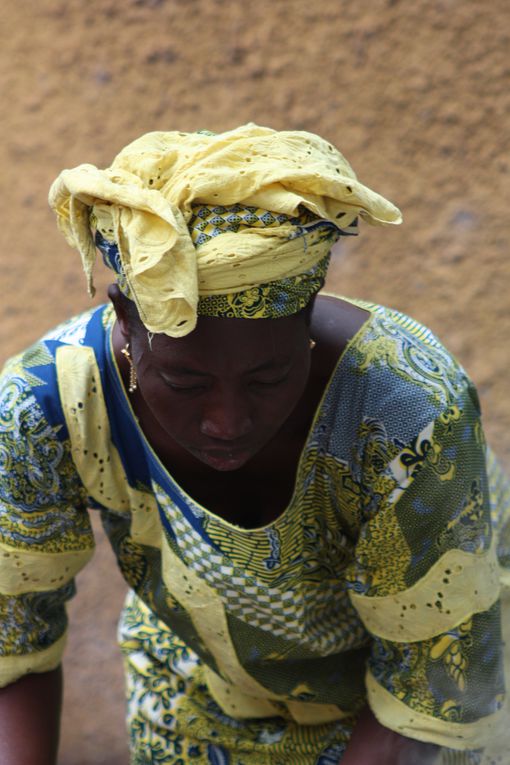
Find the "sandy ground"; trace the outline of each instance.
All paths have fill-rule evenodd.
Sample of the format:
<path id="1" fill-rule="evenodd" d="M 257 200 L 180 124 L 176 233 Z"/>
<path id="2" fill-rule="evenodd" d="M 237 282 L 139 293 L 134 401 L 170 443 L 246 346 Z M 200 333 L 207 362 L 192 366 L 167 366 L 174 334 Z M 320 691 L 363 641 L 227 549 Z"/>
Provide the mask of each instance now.
<path id="1" fill-rule="evenodd" d="M 489 5 L 479 0 L 373 0 L 363 3 L 293 0 L 261 0 L 252 4 L 222 0 L 38 0 L 4 0 L 0 9 L 0 85 L 3 105 L 0 153 L 2 302 L 0 332 L 1 359 L 31 342 L 44 330 L 89 305 L 77 256 L 58 234 L 46 203 L 47 188 L 61 169 L 87 161 L 104 167 L 124 144 L 144 132 L 157 129 L 226 129 L 250 120 L 278 128 L 307 129 L 324 135 L 344 152 L 363 181 L 397 203 L 404 212 L 405 226 L 384 230 L 367 228 L 332 265 L 329 289 L 395 306 L 429 325 L 458 356 L 479 387 L 489 439 L 510 468 L 509 346 L 510 138 L 510 5 L 507 0 L 495 0 Z M 98 530 L 99 549 L 93 562 L 79 578 L 80 595 L 72 605 L 61 765 L 125 765 L 121 667 L 114 645 L 115 623 L 124 588 Z M 98 299 L 104 300 L 105 274 L 98 274 Z"/>

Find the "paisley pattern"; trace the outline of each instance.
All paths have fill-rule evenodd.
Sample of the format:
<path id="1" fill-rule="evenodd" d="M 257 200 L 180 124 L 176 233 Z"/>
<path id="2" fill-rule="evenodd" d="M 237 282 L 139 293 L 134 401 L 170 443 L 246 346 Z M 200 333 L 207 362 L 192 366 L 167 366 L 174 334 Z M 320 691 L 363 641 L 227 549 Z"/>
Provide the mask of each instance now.
<path id="1" fill-rule="evenodd" d="M 27 593 L 20 596 L 12 596 L 0 594 L 0 621 L 2 628 L 0 635 L 0 656 L 23 656 L 29 654 L 33 654 L 50 646 L 63 636 L 67 626 L 67 618 L 64 605 L 75 593 L 74 583 L 70 582 L 57 590 L 49 592 L 35 593 Z"/>
<path id="2" fill-rule="evenodd" d="M 198 315 L 228 318 L 243 318 L 247 319 L 266 318 L 275 318 L 288 316 L 305 308 L 313 295 L 319 291 L 324 282 L 329 262 L 329 255 L 311 268 L 297 276 L 287 278 L 253 287 L 240 292 L 215 295 L 201 296 L 198 303 L 197 311 Z"/>
<path id="3" fill-rule="evenodd" d="M 22 358 L 18 357 L 10 362 L 0 380 L 0 541 L 17 549 L 37 550 L 50 553 L 82 549 L 92 546 L 89 518 L 85 511 L 86 493 L 78 477 L 70 455 L 69 445 L 61 442 L 55 429 L 48 424 L 43 412 L 26 381 L 26 369 Z"/>
<path id="4" fill-rule="evenodd" d="M 510 560 L 510 488 L 485 444 L 476 394 L 464 372 L 428 330 L 395 311 L 357 301 L 370 317 L 340 358 L 310 430 L 298 467 L 293 500 L 278 519 L 264 528 L 244 529 L 226 522 L 189 497 L 163 467 L 138 429 L 109 346 L 113 315 L 103 306 L 54 330 L 6 367 L 0 379 L 0 607 L 5 626 L 0 643 L 0 668 L 6 683 L 21 676 L 15 660 L 30 655 L 29 671 L 45 666 L 41 657 L 65 635 L 65 602 L 73 593 L 72 577 L 94 545 L 85 506 L 100 510 L 121 570 L 132 590 L 122 617 L 120 640 L 126 666 L 132 763 L 196 763 L 332 765 L 340 762 L 360 708 L 366 702 L 365 672 L 397 705 L 388 725 L 396 729 L 409 712 L 426 716 L 430 740 L 440 742 L 457 764 L 477 761 L 487 719 L 498 714 L 504 699 L 500 609 L 489 563 L 491 550 L 497 549 L 501 566 Z M 102 442 L 102 471 L 118 465 L 110 483 L 124 486 L 134 506 L 121 512 L 114 501 L 92 499 L 94 488 L 80 474 L 84 447 L 73 429 L 81 425 L 110 434 Z M 70 418 L 57 376 L 67 374 L 62 360 L 72 358 L 76 387 L 104 400 L 103 409 L 76 404 Z M 401 614 L 413 614 L 391 640 L 367 615 L 395 608 L 401 597 Z M 54 589 L 42 589 L 33 574 L 33 552 L 40 553 L 39 573 Z M 459 596 L 450 594 L 468 571 L 472 585 Z M 462 561 L 459 571 L 448 563 L 452 554 Z M 92 420 L 98 410 L 108 414 L 100 423 Z"/>
<path id="5" fill-rule="evenodd" d="M 67 624 L 65 603 L 74 593 L 74 585 L 65 572 L 73 570 L 72 557 L 92 549 L 93 543 L 89 518 L 85 510 L 86 493 L 76 473 L 70 454 L 69 446 L 59 439 L 57 429 L 49 425 L 27 381 L 35 363 L 52 361 L 52 357 L 33 348 L 9 362 L 0 380 L 0 572 L 10 567 L 18 568 L 23 591 L 19 593 L 19 584 L 15 595 L 8 585 L 0 586 L 0 655 L 5 661 L 30 654 L 35 661 L 24 669 L 38 667 L 38 655 L 44 663 L 44 651 L 64 636 Z M 64 573 L 47 574 L 52 556 L 71 553 L 67 566 L 61 567 Z M 42 553 L 39 570 L 33 571 L 30 561 L 25 565 L 25 554 L 35 552 Z M 40 580 L 48 581 L 52 591 L 40 591 Z M 32 384 L 41 384 L 40 380 L 32 374 Z"/>

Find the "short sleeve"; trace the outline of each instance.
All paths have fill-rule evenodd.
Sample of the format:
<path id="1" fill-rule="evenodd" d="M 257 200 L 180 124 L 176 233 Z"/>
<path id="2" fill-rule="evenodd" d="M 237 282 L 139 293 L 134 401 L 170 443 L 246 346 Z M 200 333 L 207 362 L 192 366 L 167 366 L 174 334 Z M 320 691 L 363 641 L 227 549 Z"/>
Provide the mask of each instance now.
<path id="1" fill-rule="evenodd" d="M 60 662 L 65 641 L 67 625 L 65 603 L 74 593 L 74 576 L 92 556 L 94 543 L 86 505 L 86 496 L 71 459 L 68 442 L 59 438 L 59 428 L 48 423 L 28 381 L 20 358 L 14 358 L 0 375 L 0 611 L 2 628 L 0 632 L 0 686 L 7 685 L 27 673 L 47 671 L 56 667 Z"/>
<path id="2" fill-rule="evenodd" d="M 454 749 L 472 749 L 484 746 L 494 735 L 503 717 L 504 688 L 497 541 L 491 522 L 491 497 L 486 466 L 486 448 L 480 423 L 476 392 L 469 386 L 386 465 L 366 466 L 367 492 L 371 494 L 371 510 L 363 525 L 347 577 L 351 600 L 373 640 L 366 678 L 369 704 L 382 724 L 410 738 L 431 742 Z"/>

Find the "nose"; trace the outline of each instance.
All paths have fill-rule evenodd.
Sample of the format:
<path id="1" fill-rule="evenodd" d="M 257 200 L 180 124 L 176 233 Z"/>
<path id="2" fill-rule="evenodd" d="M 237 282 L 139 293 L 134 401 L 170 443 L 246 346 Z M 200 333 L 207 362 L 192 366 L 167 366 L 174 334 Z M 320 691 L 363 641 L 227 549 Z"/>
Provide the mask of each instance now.
<path id="1" fill-rule="evenodd" d="M 200 432 L 207 437 L 218 440 L 231 442 L 239 440 L 248 435 L 254 429 L 249 404 L 243 396 L 239 393 L 225 391 L 212 394 L 202 409 Z"/>

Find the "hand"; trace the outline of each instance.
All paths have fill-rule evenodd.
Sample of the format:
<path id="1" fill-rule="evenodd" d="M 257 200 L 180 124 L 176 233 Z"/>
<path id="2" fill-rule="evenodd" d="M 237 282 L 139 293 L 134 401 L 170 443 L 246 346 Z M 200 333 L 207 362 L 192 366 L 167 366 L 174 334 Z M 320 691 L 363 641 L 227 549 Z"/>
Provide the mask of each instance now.
<path id="1" fill-rule="evenodd" d="M 403 736 L 381 725 L 371 711 L 368 707 L 361 713 L 340 765 L 437 765 L 440 753 L 440 748 L 433 744 L 424 743 Z"/>
<path id="2" fill-rule="evenodd" d="M 438 765 L 441 752 L 441 750 L 437 745 L 433 744 L 415 741 L 411 739 L 405 739 L 406 743 L 399 754 L 397 759 L 395 765 Z"/>
<path id="3" fill-rule="evenodd" d="M 60 668 L 52 671 L 38 674 L 29 674 L 15 682 L 0 689 L 0 765 L 56 765 L 59 731 L 59 724 L 62 690 L 62 672 Z"/>

